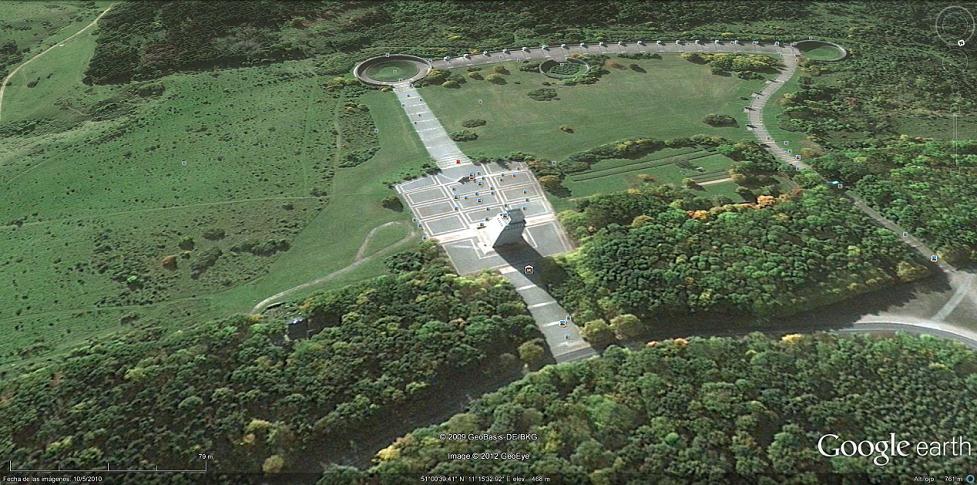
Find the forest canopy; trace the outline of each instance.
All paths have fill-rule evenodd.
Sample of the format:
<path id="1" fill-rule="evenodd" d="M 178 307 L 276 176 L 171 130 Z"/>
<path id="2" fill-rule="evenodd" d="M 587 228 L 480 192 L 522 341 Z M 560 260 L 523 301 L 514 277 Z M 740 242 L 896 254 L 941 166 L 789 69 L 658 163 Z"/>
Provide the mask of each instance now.
<path id="1" fill-rule="evenodd" d="M 285 322 L 242 316 L 198 324 L 169 335 L 151 328 L 73 352 L 64 362 L 9 381 L 0 389 L 0 452 L 22 468 L 97 468 L 106 464 L 140 464 L 145 468 L 186 468 L 197 452 L 213 454 L 212 468 L 255 473 L 268 463 L 275 471 L 308 470 L 318 463 L 350 453 L 350 443 L 362 441 L 436 404 L 448 390 L 465 390 L 457 384 L 473 385 L 487 375 L 520 371 L 514 356 L 520 344 L 540 336 L 517 293 L 500 275 L 457 276 L 433 243 L 388 259 L 392 275 L 310 297 L 301 307 L 304 316 L 322 331 L 308 339 L 285 341 Z"/>
<path id="2" fill-rule="evenodd" d="M 928 242 L 945 258 L 955 263 L 977 260 L 977 161 L 977 141 L 944 142 L 915 140 L 903 137 L 886 145 L 864 149 L 837 151 L 814 160 L 814 166 L 826 176 L 841 181 L 850 186 L 871 205 L 886 216 Z"/>
<path id="3" fill-rule="evenodd" d="M 683 30 L 715 21 L 719 11 L 724 21 L 798 18 L 808 11 L 804 3 L 765 2 L 716 4 L 707 9 L 689 8 L 685 2 L 644 2 L 610 1 L 597 3 L 585 1 L 543 2 L 449 1 L 429 2 L 399 1 L 382 2 L 356 0 L 343 2 L 319 0 L 277 2 L 268 0 L 212 1 L 162 1 L 121 3 L 102 20 L 96 51 L 86 76 L 89 82 L 102 84 L 154 78 L 177 71 L 257 64 L 311 56 L 367 52 L 392 45 L 413 45 L 416 54 L 437 55 L 478 47 L 497 49 L 519 43 L 538 45 L 549 37 L 563 41 L 591 40 L 587 30 L 609 28 L 630 28 L 654 24 Z"/>
<path id="4" fill-rule="evenodd" d="M 896 432 L 900 438 L 914 442 L 977 437 L 977 408 L 959 396 L 977 394 L 977 354 L 960 345 L 926 337 L 897 336 L 893 338 L 789 335 L 777 340 L 755 334 L 746 338 L 679 339 L 655 343 L 637 352 L 611 347 L 602 358 L 546 368 L 477 401 L 467 413 L 457 415 L 440 425 L 418 429 L 380 452 L 370 472 L 332 468 L 319 483 L 325 484 L 337 477 L 395 483 L 422 475 L 466 475 L 557 476 L 566 483 L 836 483 L 884 483 L 901 481 L 916 475 L 952 475 L 973 465 L 972 455 L 895 457 L 885 466 L 876 466 L 870 458 L 851 457 L 825 458 L 815 448 L 820 435 L 833 432 L 843 439 L 881 441 Z M 446 433 L 525 433 L 532 438 L 494 441 L 457 441 L 438 439 Z M 507 452 L 531 458 L 524 460 L 449 460 L 449 453 Z"/>
<path id="5" fill-rule="evenodd" d="M 914 254 L 889 231 L 878 227 L 842 198 L 822 186 L 777 196 L 760 196 L 755 203 L 704 206 L 702 200 L 668 187 L 651 187 L 591 197 L 580 203 L 580 210 L 561 213 L 561 219 L 568 231 L 582 240 L 579 250 L 556 259 L 558 267 L 548 272 L 554 293 L 582 322 L 598 319 L 610 320 L 621 314 L 634 314 L 653 326 L 658 319 L 695 314 L 715 314 L 766 317 L 787 314 L 926 275 L 928 271 L 917 262 Z"/>

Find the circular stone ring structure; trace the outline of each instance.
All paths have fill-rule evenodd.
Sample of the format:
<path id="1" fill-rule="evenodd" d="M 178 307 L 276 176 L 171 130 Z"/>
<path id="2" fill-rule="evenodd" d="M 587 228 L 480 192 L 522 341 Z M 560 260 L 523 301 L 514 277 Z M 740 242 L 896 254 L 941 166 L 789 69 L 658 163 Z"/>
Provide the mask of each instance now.
<path id="1" fill-rule="evenodd" d="M 373 86 L 394 86 L 399 84 L 416 82 L 426 76 L 432 69 L 431 63 L 427 60 L 417 56 L 402 54 L 388 54 L 367 59 L 357 64 L 353 69 L 353 73 L 361 82 Z"/>
<path id="2" fill-rule="evenodd" d="M 580 59 L 569 57 L 562 63 L 551 59 L 547 60 L 541 63 L 538 68 L 539 72 L 545 76 L 555 79 L 565 80 L 590 71 L 591 67 L 588 63 Z M 557 69 L 564 64 L 572 64 L 576 65 L 578 70 L 572 74 L 564 75 L 556 72 L 552 72 L 553 69 Z"/>
<path id="3" fill-rule="evenodd" d="M 844 47 L 835 43 L 821 40 L 804 40 L 793 43 L 793 46 L 799 50 L 806 57 L 812 60 L 828 61 L 828 62 L 841 60 L 847 57 L 848 53 Z"/>

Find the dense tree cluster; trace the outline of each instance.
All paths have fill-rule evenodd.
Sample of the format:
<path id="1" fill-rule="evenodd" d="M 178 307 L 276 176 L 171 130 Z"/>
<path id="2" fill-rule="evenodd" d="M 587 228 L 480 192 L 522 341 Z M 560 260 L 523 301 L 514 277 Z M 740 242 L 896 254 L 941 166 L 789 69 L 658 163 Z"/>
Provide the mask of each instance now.
<path id="1" fill-rule="evenodd" d="M 370 160 L 380 148 L 379 138 L 369 108 L 366 104 L 349 101 L 342 106 L 339 116 L 340 125 L 343 129 L 339 136 L 341 157 L 338 166 L 347 168 L 356 166 Z"/>
<path id="2" fill-rule="evenodd" d="M 681 57 L 691 62 L 709 65 L 712 73 L 717 74 L 727 74 L 734 71 L 743 79 L 763 78 L 760 73 L 776 73 L 778 68 L 781 64 L 779 60 L 773 56 L 756 54 L 708 53 L 689 52 L 681 54 Z"/>
<path id="3" fill-rule="evenodd" d="M 977 142 L 968 141 L 950 143 L 903 138 L 880 147 L 835 152 L 814 160 L 814 166 L 827 177 L 842 181 L 888 217 L 929 242 L 945 257 L 958 262 L 977 259 L 977 158 Z"/>
<path id="4" fill-rule="evenodd" d="M 102 20 L 96 51 L 87 74 L 91 83 L 112 83 L 156 77 L 180 70 L 194 70 L 218 66 L 236 66 L 323 54 L 339 54 L 398 45 L 416 46 L 420 54 L 437 55 L 466 51 L 474 45 L 494 49 L 521 44 L 537 45 L 557 39 L 570 42 L 593 41 L 594 29 L 629 29 L 652 24 L 682 30 L 713 22 L 720 17 L 725 22 L 800 18 L 808 12 L 804 3 L 754 2 L 748 5 L 730 1 L 707 9 L 690 8 L 681 1 L 646 3 L 613 0 L 596 5 L 589 1 L 541 2 L 452 1 L 436 2 L 393 1 L 389 2 L 305 0 L 292 2 L 219 0 L 215 1 L 175 1 L 127 2 L 119 5 Z M 447 34 L 420 27 L 432 25 L 452 26 Z"/>
<path id="5" fill-rule="evenodd" d="M 371 470 L 329 469 L 320 484 L 373 480 L 383 483 L 405 483 L 423 475 L 494 476 L 546 476 L 564 483 L 883 483 L 905 481 L 907 477 L 952 475 L 971 466 L 973 456 L 919 455 L 914 450 L 879 467 L 873 463 L 874 457 L 823 457 L 816 449 L 818 439 L 825 434 L 837 434 L 840 440 L 826 440 L 825 452 L 835 452 L 841 440 L 883 442 L 894 432 L 899 440 L 932 442 L 977 436 L 977 410 L 967 396 L 977 395 L 977 355 L 969 349 L 928 338 L 898 336 L 890 338 L 790 335 L 778 340 L 756 335 L 741 339 L 715 338 L 665 341 L 635 352 L 611 347 L 603 357 L 569 365 L 550 366 L 477 401 L 469 412 L 457 415 L 441 425 L 418 429 L 380 452 Z M 439 439 L 449 433 L 478 434 L 526 433 L 530 438 L 474 441 Z M 510 452 L 528 459 L 449 459 L 449 453 Z"/>
<path id="6" fill-rule="evenodd" d="M 274 469 L 313 468 L 315 462 L 349 450 L 349 445 L 435 403 L 444 392 L 484 378 L 481 371 L 501 372 L 503 362 L 513 365 L 518 346 L 539 336 L 516 291 L 500 275 L 457 276 L 432 243 L 388 260 L 393 275 L 310 297 L 300 308 L 311 327 L 322 330 L 311 338 L 295 341 L 284 340 L 285 321 L 243 316 L 195 325 L 169 335 L 152 328 L 76 351 L 63 362 L 4 383 L 0 403 L 0 453 L 24 468 L 99 468 L 108 462 L 150 468 L 185 468 L 199 451 L 214 454 L 217 469 L 258 472 L 264 463 Z"/>
<path id="7" fill-rule="evenodd" d="M 560 214 L 566 228 L 583 242 L 578 251 L 558 260 L 561 271 L 544 271 L 551 279 L 555 295 L 583 321 L 600 318 L 608 320 L 621 314 L 635 314 L 652 327 L 658 319 L 696 313 L 765 316 L 793 313 L 817 305 L 919 277 L 927 272 L 912 260 L 914 254 L 889 231 L 875 226 L 868 218 L 852 208 L 850 202 L 821 187 L 777 196 L 759 196 L 756 203 L 715 205 L 690 193 L 666 187 L 648 187 L 623 193 L 594 196 L 580 203 L 580 210 Z"/>

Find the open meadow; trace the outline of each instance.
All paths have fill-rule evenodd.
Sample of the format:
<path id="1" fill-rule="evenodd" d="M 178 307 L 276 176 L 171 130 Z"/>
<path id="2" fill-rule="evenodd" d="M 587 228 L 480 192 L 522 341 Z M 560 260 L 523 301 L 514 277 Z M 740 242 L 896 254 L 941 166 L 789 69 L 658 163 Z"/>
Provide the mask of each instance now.
<path id="1" fill-rule="evenodd" d="M 487 122 L 474 130 L 479 135 L 476 140 L 464 142 L 459 146 L 470 156 L 500 156 L 519 151 L 554 160 L 616 140 L 639 136 L 664 139 L 702 134 L 721 136 L 735 140 L 749 138 L 744 110 L 750 94 L 763 86 L 763 80 L 744 80 L 737 77 L 711 74 L 708 66 L 687 61 L 676 55 L 665 54 L 659 59 L 633 59 L 611 58 L 618 67 L 613 67 L 595 83 L 567 86 L 536 71 L 528 72 L 520 71 L 518 62 L 500 64 L 509 74 L 502 74 L 503 84 L 469 78 L 460 88 L 426 87 L 420 92 L 449 132 L 462 130 L 464 120 L 481 119 Z M 704 123 L 702 118 L 711 113 L 731 115 L 737 120 L 737 126 L 713 127 Z M 556 98 L 545 101 L 534 100 L 527 93 L 546 88 L 555 90 Z M 482 75 L 491 75 L 493 67 L 482 68 Z"/>
<path id="2" fill-rule="evenodd" d="M 53 359 L 58 353 L 91 339 L 139 325 L 176 328 L 182 323 L 246 312 L 258 301 L 283 290 L 327 276 L 356 262 L 356 266 L 310 287 L 307 292 L 385 273 L 381 257 L 415 242 L 407 214 L 382 207 L 381 200 L 393 193 L 384 183 L 421 166 L 428 158 L 391 93 L 344 94 L 328 92 L 313 60 L 168 77 L 124 86 L 85 86 L 82 74 L 95 42 L 86 32 L 27 65 L 7 90 L 0 132 L 0 188 L 6 197 L 0 213 L 0 277 L 9 282 L 0 292 L 7 305 L 0 307 L 0 373 L 24 369 L 24 364 Z"/>

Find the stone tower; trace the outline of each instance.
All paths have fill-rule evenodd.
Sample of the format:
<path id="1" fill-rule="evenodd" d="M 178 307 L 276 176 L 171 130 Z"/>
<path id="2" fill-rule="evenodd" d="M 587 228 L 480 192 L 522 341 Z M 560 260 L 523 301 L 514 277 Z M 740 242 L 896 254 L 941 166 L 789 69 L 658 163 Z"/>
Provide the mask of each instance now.
<path id="1" fill-rule="evenodd" d="M 500 213 L 488 223 L 487 228 L 488 239 L 492 247 L 496 247 L 519 243 L 523 242 L 522 233 L 526 225 L 525 216 L 521 209 L 512 209 L 508 211 Z"/>

